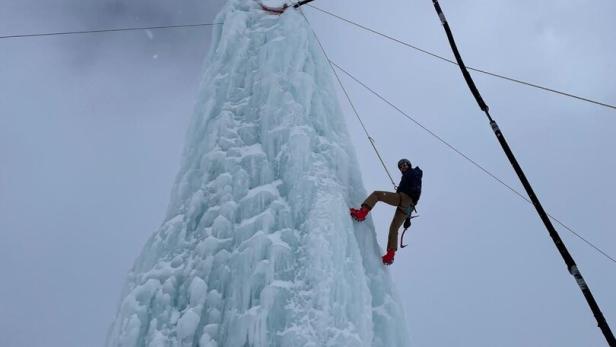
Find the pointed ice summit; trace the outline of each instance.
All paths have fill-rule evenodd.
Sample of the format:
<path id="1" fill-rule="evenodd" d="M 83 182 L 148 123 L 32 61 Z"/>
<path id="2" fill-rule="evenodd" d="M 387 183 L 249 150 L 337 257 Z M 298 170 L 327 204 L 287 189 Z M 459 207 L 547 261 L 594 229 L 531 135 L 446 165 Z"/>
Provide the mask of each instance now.
<path id="1" fill-rule="evenodd" d="M 366 195 L 332 80 L 332 71 L 305 20 L 297 10 L 288 10 L 281 16 L 265 13 L 254 0 L 230 0 L 215 21 L 224 24 L 214 29 L 212 46 L 207 60 L 197 107 L 188 131 L 182 162 L 164 223 L 148 241 L 130 273 L 118 312 L 108 337 L 107 346 L 206 346 L 229 347 L 252 346 L 409 346 L 406 324 L 388 273 L 382 264 L 372 222 L 355 224 L 348 214 L 349 206 L 357 205 Z"/>

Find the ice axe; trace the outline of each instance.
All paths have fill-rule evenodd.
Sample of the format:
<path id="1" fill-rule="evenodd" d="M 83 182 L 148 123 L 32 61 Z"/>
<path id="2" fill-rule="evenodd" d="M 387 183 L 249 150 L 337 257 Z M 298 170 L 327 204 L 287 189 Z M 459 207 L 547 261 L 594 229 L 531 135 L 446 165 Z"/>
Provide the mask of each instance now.
<path id="1" fill-rule="evenodd" d="M 407 245 L 404 244 L 403 241 L 405 233 L 408 229 L 410 227 L 410 223 L 409 222 L 409 226 L 404 228 L 403 232 L 401 236 L 400 245 L 401 248 L 405 248 Z M 411 216 L 409 217 L 409 221 L 414 218 L 419 217 L 419 215 L 414 215 L 416 216 Z"/>

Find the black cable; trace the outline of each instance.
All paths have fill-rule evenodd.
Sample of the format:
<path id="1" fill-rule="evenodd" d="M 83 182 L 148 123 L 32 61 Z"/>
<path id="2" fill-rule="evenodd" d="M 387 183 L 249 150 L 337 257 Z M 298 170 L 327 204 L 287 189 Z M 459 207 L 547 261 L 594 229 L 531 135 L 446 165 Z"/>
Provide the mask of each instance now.
<path id="1" fill-rule="evenodd" d="M 506 80 L 512 82 L 520 84 L 565 96 L 616 110 L 616 106 L 582 97 L 569 93 L 560 91 L 550 88 L 513 78 L 479 69 L 466 66 L 467 69 L 480 73 Z M 418 51 L 433 57 L 455 65 L 458 65 L 456 61 L 451 60 L 403 41 L 382 33 L 370 28 L 347 19 L 309 4 L 307 6 L 341 20 L 345 22 L 382 37 Z"/>
<path id="2" fill-rule="evenodd" d="M 557 231 L 554 227 L 549 216 L 545 210 L 515 156 L 498 125 L 490 116 L 488 106 L 483 100 L 470 74 L 466 68 L 458 49 L 452 31 L 440 6 L 438 0 L 432 0 L 435 9 L 443 27 L 452 50 L 466 82 L 481 109 L 486 115 L 490 123 L 490 125 L 497 139 L 529 197 L 536 209 L 538 215 L 542 221 L 567 267 L 568 271 L 574 278 L 592 312 L 595 319 L 607 342 L 610 347 L 616 347 L 616 338 L 603 314 L 588 285 L 580 271 L 573 257 L 560 237 Z"/>
<path id="3" fill-rule="evenodd" d="M 362 127 L 377 156 L 390 180 L 395 189 L 397 189 L 396 184 L 378 150 L 376 144 L 374 140 L 370 135 L 366 127 L 357 110 L 341 80 L 333 66 L 331 61 L 328 56 L 319 38 L 316 33 L 313 29 L 309 21 L 301 9 L 299 11 L 311 29 L 314 36 L 325 58 L 328 62 L 332 71 L 336 78 L 346 97 Z"/>
<path id="4" fill-rule="evenodd" d="M 332 61 L 330 61 L 333 65 L 382 100 L 434 137 L 477 167 L 485 173 L 506 187 L 528 203 L 533 203 L 524 195 L 508 185 L 489 171 L 466 155 L 458 150 L 436 134 L 411 117 L 406 113 L 376 92 Z M 377 31 L 334 14 L 311 5 L 307 6 L 327 14 L 358 27 L 388 39 L 426 54 L 453 64 L 458 65 L 456 62 L 443 57 L 387 35 L 381 33 Z M 482 70 L 467 67 L 468 69 L 500 78 L 563 95 L 615 109 L 616 107 L 614 106 L 598 102 L 548 88 L 496 74 Z M 571 228 L 552 215 L 548 214 L 550 218 L 574 235 L 586 243 L 612 262 L 616 263 L 615 259 L 586 239 L 577 233 Z"/>
<path id="5" fill-rule="evenodd" d="M 71 31 L 61 32 L 41 33 L 8 35 L 0 36 L 0 39 L 20 38 L 35 37 L 49 36 L 68 35 L 80 34 L 95 33 L 112 32 L 131 31 L 141 30 L 162 29 L 176 28 L 195 27 L 199 27 L 219 25 L 223 23 L 199 23 L 197 24 L 171 25 L 161 26 L 142 27 L 120 28 L 101 29 L 95 30 Z"/>
<path id="6" fill-rule="evenodd" d="M 409 120 L 416 124 L 445 145 L 471 163 L 492 178 L 504 186 L 528 203 L 532 205 L 532 202 L 524 195 L 516 190 L 478 163 L 462 152 L 416 120 L 377 92 L 375 91 L 353 75 L 338 65 L 334 62 L 330 60 L 330 63 L 349 77 L 400 113 Z M 583 241 L 591 247 L 616 264 L 616 260 L 612 257 L 589 241 L 577 233 L 558 219 L 549 214 L 548 216 L 571 233 Z"/>

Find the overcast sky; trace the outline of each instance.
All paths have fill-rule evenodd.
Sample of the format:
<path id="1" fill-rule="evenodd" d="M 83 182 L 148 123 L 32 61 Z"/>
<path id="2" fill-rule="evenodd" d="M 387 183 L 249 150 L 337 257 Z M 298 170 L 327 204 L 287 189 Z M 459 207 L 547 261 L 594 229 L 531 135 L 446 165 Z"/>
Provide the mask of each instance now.
<path id="1" fill-rule="evenodd" d="M 10 347 L 102 346 L 116 311 L 127 272 L 148 238 L 162 222 L 175 176 L 211 33 L 208 27 L 0 40 L 0 313 L 0 345 Z M 590 311 L 532 206 L 347 78 L 342 79 L 393 174 L 397 160 L 405 156 L 424 170 L 424 189 L 417 219 L 405 240 L 411 245 L 398 253 L 391 272 L 404 305 L 413 346 L 541 346 L 570 347 L 606 345 Z M 611 216 L 616 208 L 616 155 L 616 111 L 474 73 L 476 83 L 548 212 L 615 258 L 616 238 Z M 614 1 L 440 0 L 467 65 L 611 103 L 616 105 L 616 26 Z M 332 59 L 395 103 L 400 108 L 519 191 L 523 191 L 484 117 L 469 93 L 457 67 L 367 33 L 310 8 L 304 10 Z M 0 0 L 0 35 L 123 27 L 211 22 L 224 0 L 138 0 L 130 1 L 92 0 Z M 452 57 L 444 33 L 430 0 L 413 1 L 315 0 L 314 5 L 447 57 Z M 616 331 L 616 265 L 556 224 L 612 328 Z M 341 92 L 339 96 L 360 162 L 359 170 L 367 190 L 392 189 L 387 178 Z M 377 206 L 374 211 L 379 241 L 384 245 L 392 208 Z"/>

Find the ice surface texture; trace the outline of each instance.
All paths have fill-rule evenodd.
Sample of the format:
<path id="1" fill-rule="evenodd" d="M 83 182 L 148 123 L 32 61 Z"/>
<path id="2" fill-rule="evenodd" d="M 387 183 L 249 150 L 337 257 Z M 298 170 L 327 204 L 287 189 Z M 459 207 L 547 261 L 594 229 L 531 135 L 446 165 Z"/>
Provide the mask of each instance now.
<path id="1" fill-rule="evenodd" d="M 338 103 L 331 70 L 306 22 L 295 9 L 277 17 L 263 12 L 253 0 L 230 0 L 216 19 L 225 24 L 214 29 L 212 46 L 207 59 L 196 111 L 188 130 L 184 154 L 165 222 L 147 243 L 130 273 L 118 313 L 108 338 L 107 346 L 219 346 L 409 346 L 403 313 L 393 292 L 390 276 L 380 261 L 380 252 L 371 220 L 358 225 L 349 217 L 348 208 L 359 204 L 365 195 L 357 162 Z"/>

